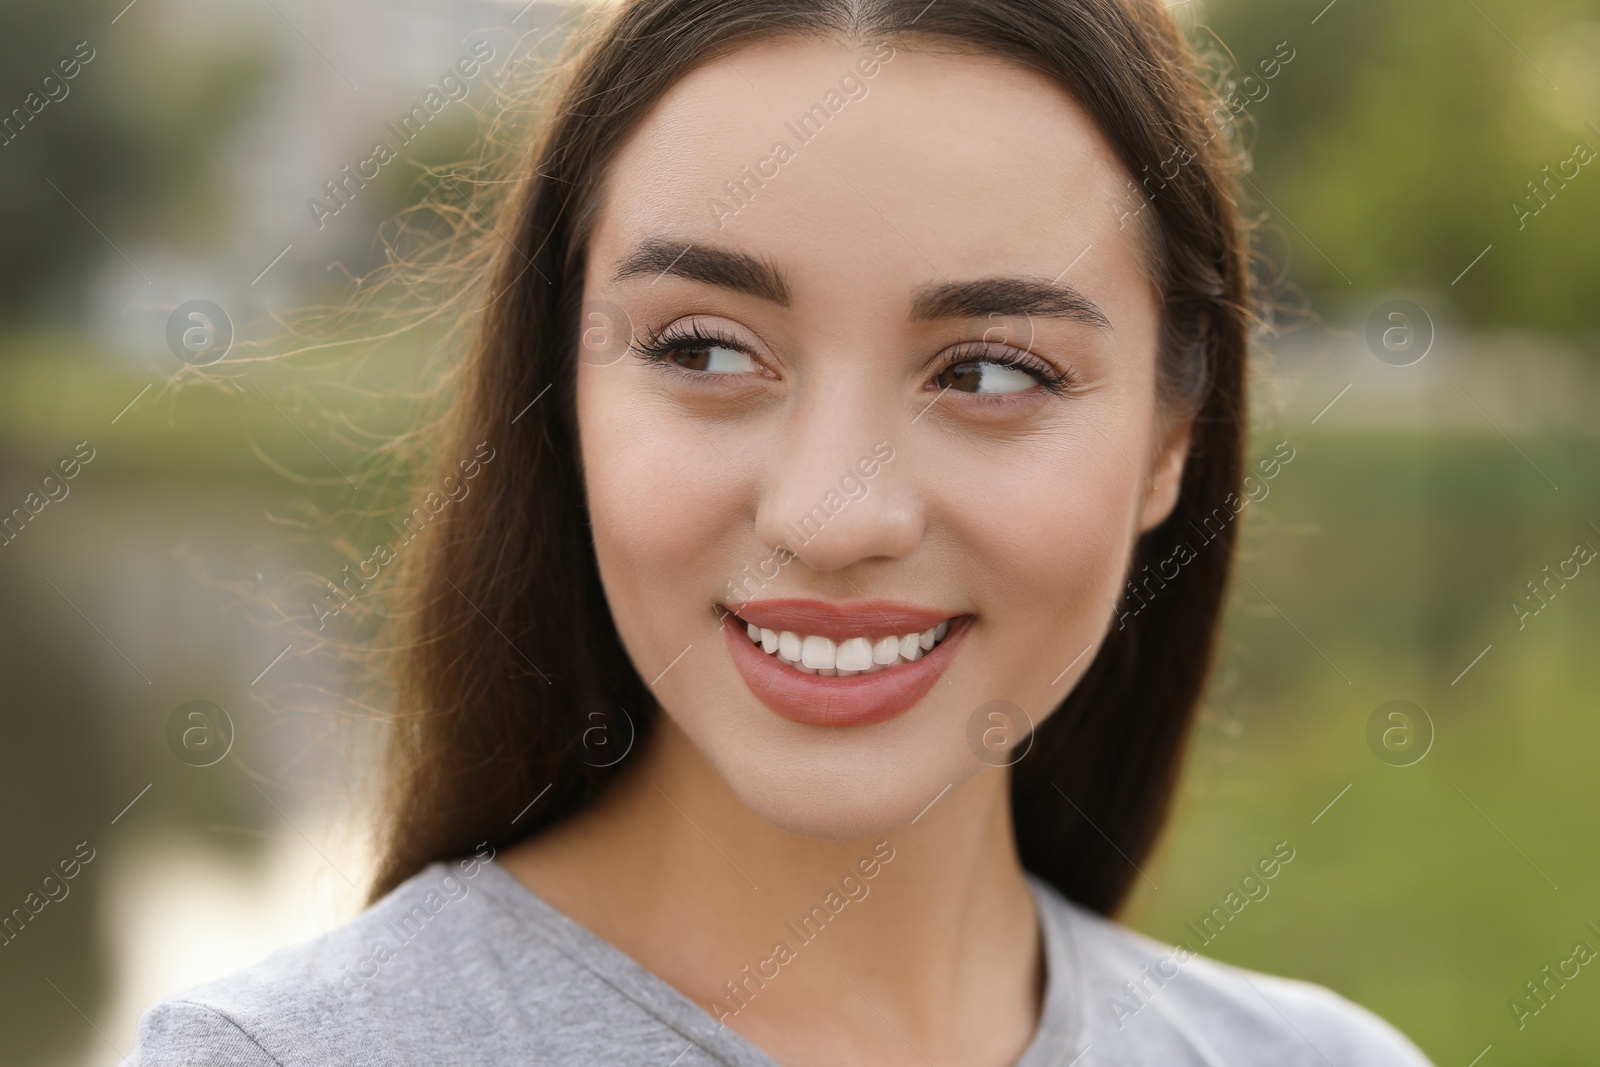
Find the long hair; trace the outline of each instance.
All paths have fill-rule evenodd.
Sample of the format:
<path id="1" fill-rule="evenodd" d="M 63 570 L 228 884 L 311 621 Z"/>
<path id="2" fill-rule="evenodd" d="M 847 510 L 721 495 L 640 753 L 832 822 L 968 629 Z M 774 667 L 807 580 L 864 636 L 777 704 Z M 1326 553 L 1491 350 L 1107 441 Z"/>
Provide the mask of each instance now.
<path id="1" fill-rule="evenodd" d="M 1162 298 L 1158 355 L 1159 398 L 1165 412 L 1195 419 L 1191 447 L 1174 513 L 1139 539 L 1128 576 L 1140 579 L 1080 682 L 1036 732 L 1032 750 L 1012 771 L 1013 822 L 1022 863 L 1069 898 L 1106 915 L 1118 909 L 1166 819 L 1190 725 L 1208 672 L 1233 553 L 1235 524 L 1223 523 L 1174 577 L 1151 586 L 1147 568 L 1168 560 L 1240 486 L 1245 410 L 1245 359 L 1250 327 L 1247 238 L 1233 205 L 1240 153 L 1195 54 L 1158 0 L 624 0 L 596 11 L 572 44 L 546 119 L 504 183 L 494 231 L 497 248 L 437 462 L 451 474 L 465 458 L 488 453 L 472 493 L 437 516 L 402 577 L 395 687 L 375 899 L 432 861 L 534 835 L 588 806 L 621 768 L 584 755 L 588 731 L 614 730 L 616 744 L 646 744 L 659 710 L 621 645 L 599 580 L 577 451 L 575 378 L 586 251 L 607 166 L 653 104 L 691 69 L 746 42 L 790 36 L 954 49 L 1025 64 L 1064 89 L 1093 117 L 1131 176 L 1123 221 L 1143 228 Z"/>

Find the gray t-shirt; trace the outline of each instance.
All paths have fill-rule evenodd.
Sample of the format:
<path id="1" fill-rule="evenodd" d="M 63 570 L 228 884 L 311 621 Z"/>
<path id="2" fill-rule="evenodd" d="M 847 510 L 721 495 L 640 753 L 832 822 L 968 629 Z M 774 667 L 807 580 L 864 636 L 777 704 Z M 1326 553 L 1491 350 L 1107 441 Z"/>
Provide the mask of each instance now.
<path id="1" fill-rule="evenodd" d="M 425 868 L 348 924 L 305 944 L 281 950 L 255 966 L 157 1004 L 143 1015 L 133 1063 L 145 1067 L 352 1065 L 656 1065 L 660 1067 L 777 1067 L 768 1055 L 610 944 L 539 898 L 496 862 L 471 859 Z M 1038 1031 L 1015 1067 L 1113 1067 L 1117 1065 L 1244 1067 L 1432 1066 L 1416 1047 L 1381 1018 L 1319 986 L 1243 970 L 1163 945 L 1084 909 L 1030 875 L 1046 948 L 1046 990 Z"/>

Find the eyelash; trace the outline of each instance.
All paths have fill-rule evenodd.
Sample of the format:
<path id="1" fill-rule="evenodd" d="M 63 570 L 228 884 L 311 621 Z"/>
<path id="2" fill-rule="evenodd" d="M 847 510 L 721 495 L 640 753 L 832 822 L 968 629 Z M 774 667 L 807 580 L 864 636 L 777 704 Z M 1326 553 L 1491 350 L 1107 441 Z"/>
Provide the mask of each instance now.
<path id="1" fill-rule="evenodd" d="M 999 353 L 981 342 L 965 342 L 951 350 L 935 372 L 935 376 L 957 365 L 981 362 L 1020 370 L 1029 374 L 1048 392 L 1054 395 L 1069 395 L 1079 383 L 1071 373 L 1060 371 L 1035 355 L 1017 350 Z M 633 344 L 637 357 L 647 364 L 664 370 L 694 377 L 715 376 L 719 372 L 691 371 L 673 365 L 669 359 L 678 353 L 712 345 L 730 348 L 755 359 L 744 345 L 712 329 L 705 329 L 697 322 L 687 329 L 648 333 Z M 1015 398 L 1010 394 L 972 394 L 1001 402 Z"/>
<path id="2" fill-rule="evenodd" d="M 1078 386 L 1077 378 L 1069 371 L 1060 371 L 1032 353 L 1014 350 L 1000 354 L 983 342 L 969 341 L 953 348 L 934 373 L 934 377 L 963 363 L 988 363 L 995 366 L 1009 366 L 1032 376 L 1050 395 L 1071 395 Z M 755 355 L 732 338 L 694 323 L 686 330 L 651 331 L 634 343 L 634 351 L 642 362 L 665 371 L 698 378 L 718 371 L 691 371 L 671 363 L 677 353 L 709 346 L 727 347 L 755 359 Z M 972 394 L 995 403 L 1010 403 L 1017 399 L 1015 394 Z"/>
<path id="3" fill-rule="evenodd" d="M 688 371 L 669 362 L 669 358 L 677 353 L 710 346 L 726 347 L 740 352 L 755 359 L 744 345 L 714 330 L 706 330 L 697 322 L 686 330 L 682 328 L 659 333 L 651 331 L 633 345 L 639 358 L 646 363 L 664 370 L 694 376 L 714 375 L 718 372 Z"/>
<path id="4" fill-rule="evenodd" d="M 1031 375 L 1046 391 L 1054 395 L 1070 395 L 1079 383 L 1070 372 L 1059 370 L 1039 357 L 1031 353 L 1013 349 L 998 353 L 983 342 L 964 342 L 954 348 L 942 362 L 936 373 L 942 373 L 952 367 L 969 363 L 983 363 L 1020 370 Z M 1014 399 L 1015 394 L 977 394 L 987 395 L 996 400 Z"/>

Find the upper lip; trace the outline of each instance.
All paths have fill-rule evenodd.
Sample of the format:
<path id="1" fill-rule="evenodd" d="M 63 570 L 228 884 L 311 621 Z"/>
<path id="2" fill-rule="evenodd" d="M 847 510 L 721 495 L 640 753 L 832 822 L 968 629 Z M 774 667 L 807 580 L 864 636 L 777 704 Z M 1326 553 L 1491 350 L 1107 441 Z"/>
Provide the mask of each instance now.
<path id="1" fill-rule="evenodd" d="M 868 635 L 906 635 L 928 630 L 963 613 L 888 600 L 871 599 L 840 603 L 794 598 L 782 598 L 730 603 L 724 606 L 745 622 L 778 632 L 787 631 L 839 640 Z"/>

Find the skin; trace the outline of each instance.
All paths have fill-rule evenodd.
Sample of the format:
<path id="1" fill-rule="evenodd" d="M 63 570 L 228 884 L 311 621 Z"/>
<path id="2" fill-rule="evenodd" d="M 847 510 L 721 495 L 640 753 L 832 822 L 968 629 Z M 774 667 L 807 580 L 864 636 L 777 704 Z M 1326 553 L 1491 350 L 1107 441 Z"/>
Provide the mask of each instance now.
<path id="1" fill-rule="evenodd" d="M 585 307 L 620 308 L 638 335 L 692 322 L 737 341 L 660 366 L 586 352 L 576 379 L 581 444 L 600 575 L 625 648 L 660 702 L 659 729 L 594 809 L 502 855 L 520 881 L 703 1007 L 788 935 L 786 928 L 884 840 L 896 853 L 855 901 L 726 1024 L 783 1064 L 1012 1064 L 1034 1036 L 1044 979 L 1036 915 L 1013 844 L 1007 770 L 974 758 L 966 728 L 980 705 L 1004 698 L 1040 723 L 1080 678 L 1109 627 L 1137 536 L 1166 517 L 1176 499 L 1189 428 L 1163 418 L 1154 397 L 1159 298 L 1133 229 L 1117 225 L 1127 173 L 1082 107 L 1041 76 L 993 57 L 897 51 L 834 118 L 721 226 L 706 204 L 781 139 L 798 144 L 783 124 L 805 112 L 872 48 L 838 42 L 781 40 L 748 45 L 689 74 L 663 98 L 612 164 L 588 255 Z M 747 689 L 719 635 L 713 604 L 730 599 L 727 582 L 783 544 L 797 553 L 756 596 L 904 600 L 975 618 L 943 678 L 908 712 L 868 727 L 821 727 L 775 716 Z M 913 321 L 913 294 L 929 285 L 1017 275 L 1073 286 L 1103 313 L 1107 327 L 1038 312 Z M 614 278 L 621 260 L 653 236 L 740 251 L 780 269 L 792 294 L 789 307 L 669 272 Z M 800 545 L 785 531 L 882 439 L 895 455 L 815 537 Z M 1027 351 L 1076 381 L 1066 396 L 993 365 L 940 375 L 955 345 L 967 361 Z"/>

